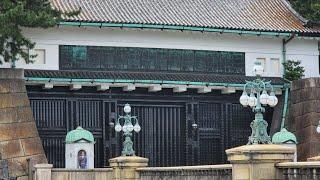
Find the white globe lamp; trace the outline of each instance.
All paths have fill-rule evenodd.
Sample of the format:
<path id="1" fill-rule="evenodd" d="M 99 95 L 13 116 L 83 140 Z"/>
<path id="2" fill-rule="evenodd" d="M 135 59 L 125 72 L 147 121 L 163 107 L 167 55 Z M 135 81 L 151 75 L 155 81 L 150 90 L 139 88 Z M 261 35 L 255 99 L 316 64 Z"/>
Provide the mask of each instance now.
<path id="1" fill-rule="evenodd" d="M 131 108 L 129 104 L 125 104 L 124 108 L 124 112 L 127 113 L 127 114 L 131 112 Z"/>
<path id="2" fill-rule="evenodd" d="M 127 127 L 128 131 L 131 132 L 134 130 L 134 126 L 131 124 L 130 123 Z"/>
<path id="3" fill-rule="evenodd" d="M 134 127 L 133 127 L 135 132 L 140 132 L 141 130 L 141 128 L 139 124 L 137 122 Z"/>
<path id="4" fill-rule="evenodd" d="M 253 95 L 255 94 L 251 93 L 249 98 L 248 101 L 248 105 L 251 107 L 255 107 L 257 104 L 257 98 Z"/>
<path id="5" fill-rule="evenodd" d="M 115 131 L 118 132 L 120 132 L 122 129 L 122 127 L 118 122 L 115 127 Z"/>
<path id="6" fill-rule="evenodd" d="M 260 96 L 260 103 L 263 105 L 267 105 L 268 103 L 269 96 L 265 90 L 264 90 Z"/>
<path id="7" fill-rule="evenodd" d="M 269 106 L 274 107 L 276 106 L 278 102 L 278 98 L 276 97 L 274 92 L 271 92 L 269 97 L 268 100 L 268 104 Z"/>
<path id="8" fill-rule="evenodd" d="M 239 100 L 241 104 L 245 107 L 248 106 L 249 102 L 248 103 L 249 99 L 249 98 L 248 94 L 244 91 L 241 96 Z"/>

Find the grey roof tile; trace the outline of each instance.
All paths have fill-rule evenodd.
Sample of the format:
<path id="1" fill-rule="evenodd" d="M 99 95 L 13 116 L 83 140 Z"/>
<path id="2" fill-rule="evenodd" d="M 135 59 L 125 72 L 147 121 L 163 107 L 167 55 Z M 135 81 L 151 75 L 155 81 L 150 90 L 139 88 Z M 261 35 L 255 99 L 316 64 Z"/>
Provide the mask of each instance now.
<path id="1" fill-rule="evenodd" d="M 64 11 L 69 11 L 81 9 L 81 14 L 76 17 L 65 17 L 65 21 L 99 22 L 122 23 L 148 24 L 167 25 L 192 26 L 203 27 L 239 29 L 252 30 L 290 32 L 320 33 L 320 29 L 304 27 L 306 20 L 297 14 L 286 0 L 51 0 L 54 7 Z"/>
<path id="2" fill-rule="evenodd" d="M 126 71 L 128 72 L 110 71 L 94 71 L 72 70 L 25 70 L 25 77 L 50 78 L 59 78 L 82 79 L 112 79 L 135 80 L 149 80 L 172 81 L 182 81 L 193 82 L 216 83 L 229 83 L 244 84 L 248 80 L 253 80 L 255 77 L 244 76 L 240 75 L 227 75 L 205 74 L 178 73 L 151 72 L 134 72 Z M 281 78 L 273 77 L 265 78 L 265 80 L 271 80 L 273 84 L 278 85 L 282 85 L 286 82 Z"/>

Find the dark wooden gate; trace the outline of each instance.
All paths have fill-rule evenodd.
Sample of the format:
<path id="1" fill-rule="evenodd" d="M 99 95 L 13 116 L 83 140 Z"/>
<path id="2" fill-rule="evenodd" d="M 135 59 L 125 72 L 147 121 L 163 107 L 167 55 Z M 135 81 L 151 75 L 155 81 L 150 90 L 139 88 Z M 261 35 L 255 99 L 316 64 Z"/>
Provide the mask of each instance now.
<path id="1" fill-rule="evenodd" d="M 225 149 L 245 144 L 250 133 L 249 125 L 254 116 L 250 108 L 244 108 L 237 103 L 239 94 L 229 95 L 221 95 L 228 98 L 222 102 L 223 97 L 215 101 L 216 96 L 202 96 L 198 98 L 197 94 L 191 96 L 172 95 L 166 99 L 162 97 L 140 95 L 136 97 L 132 94 L 127 94 L 123 97 L 119 98 L 123 93 L 111 95 L 104 95 L 96 93 L 90 93 L 90 96 L 85 93 L 81 93 L 73 94 L 67 91 L 62 93 L 54 92 L 54 88 L 50 93 L 33 90 L 29 94 L 32 109 L 48 160 L 56 167 L 64 167 L 64 154 L 65 150 L 64 139 L 67 132 L 75 128 L 79 125 L 92 132 L 96 140 L 95 149 L 95 166 L 98 167 L 108 166 L 108 159 L 120 155 L 122 143 L 122 135 L 114 132 L 113 125 L 118 114 L 123 114 L 123 107 L 125 103 L 130 103 L 132 107 L 132 114 L 138 116 L 142 129 L 140 133 L 134 135 L 134 147 L 137 155 L 149 158 L 149 162 L 150 166 L 170 166 L 226 163 Z M 269 110 L 265 119 L 270 122 L 273 113 Z M 196 124 L 197 128 L 192 127 Z"/>

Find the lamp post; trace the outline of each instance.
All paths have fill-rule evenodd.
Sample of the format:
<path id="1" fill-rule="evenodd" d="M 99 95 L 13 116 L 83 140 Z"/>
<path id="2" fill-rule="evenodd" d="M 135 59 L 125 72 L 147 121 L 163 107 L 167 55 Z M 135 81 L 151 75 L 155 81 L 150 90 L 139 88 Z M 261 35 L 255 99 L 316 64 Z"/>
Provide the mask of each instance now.
<path id="1" fill-rule="evenodd" d="M 132 133 L 133 131 L 138 133 L 139 131 L 140 133 L 141 128 L 138 122 L 138 120 L 136 116 L 131 116 L 131 108 L 129 104 L 125 104 L 124 109 L 125 115 L 123 116 L 119 116 L 119 117 L 116 122 L 115 129 L 116 132 L 120 132 L 123 131 L 125 138 L 125 142 L 124 140 L 123 145 L 122 156 L 131 156 L 135 155 L 135 153 L 133 149 L 133 143 L 131 139 Z M 123 120 L 123 124 L 122 126 L 120 122 L 122 120 Z M 134 124 L 136 125 L 133 125 L 133 120 L 135 121 Z"/>
<path id="2" fill-rule="evenodd" d="M 256 62 L 254 66 L 254 72 L 256 76 L 256 79 L 252 81 L 246 81 L 244 88 L 243 93 L 240 98 L 240 103 L 245 107 L 250 106 L 255 114 L 255 119 L 251 122 L 250 126 L 252 130 L 251 136 L 249 138 L 248 144 L 271 144 L 271 139 L 267 132 L 267 128 L 268 124 L 263 118 L 263 113 L 265 112 L 265 108 L 263 107 L 268 105 L 272 107 L 277 106 L 278 100 L 275 94 L 273 86 L 271 85 L 271 81 L 266 81 L 260 78 L 263 72 L 263 68 L 260 62 Z M 271 91 L 269 96 L 268 91 Z"/>

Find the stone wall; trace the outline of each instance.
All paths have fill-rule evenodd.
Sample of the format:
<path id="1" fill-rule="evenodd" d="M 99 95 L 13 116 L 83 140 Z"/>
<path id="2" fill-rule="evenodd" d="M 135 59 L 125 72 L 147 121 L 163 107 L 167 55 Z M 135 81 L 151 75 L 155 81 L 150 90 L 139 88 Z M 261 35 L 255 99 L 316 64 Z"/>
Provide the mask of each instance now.
<path id="1" fill-rule="evenodd" d="M 297 148 L 298 156 L 298 161 L 305 161 L 308 157 L 318 156 L 320 153 L 320 134 L 316 133 L 316 128 L 319 122 L 320 118 L 320 78 L 309 78 L 307 79 L 300 80 L 292 82 L 291 95 L 291 101 L 289 111 L 289 117 L 286 123 L 288 128 L 292 132 L 297 136 L 298 144 Z"/>
<path id="2" fill-rule="evenodd" d="M 27 159 L 30 159 L 31 164 L 42 163 L 47 163 L 43 148 L 37 130 L 30 106 L 26 90 L 22 69 L 0 69 L 0 151 L 2 158 L 8 160 L 9 170 L 9 177 L 18 177 L 18 180 L 27 179 L 28 171 L 28 166 Z"/>

